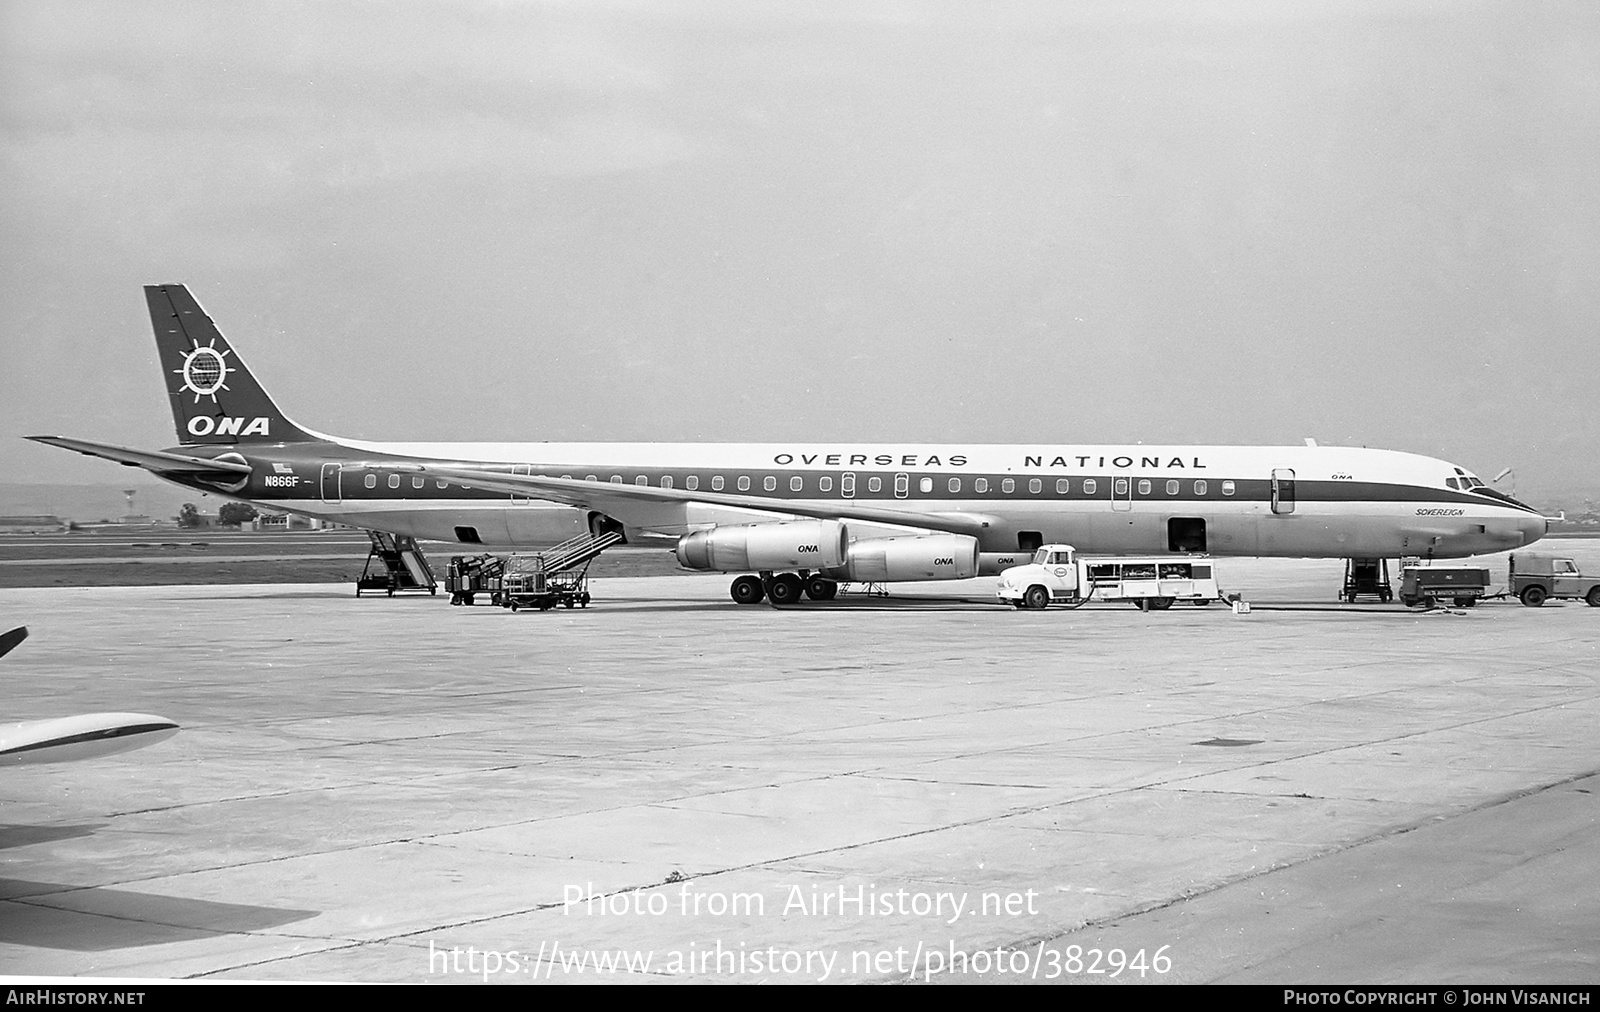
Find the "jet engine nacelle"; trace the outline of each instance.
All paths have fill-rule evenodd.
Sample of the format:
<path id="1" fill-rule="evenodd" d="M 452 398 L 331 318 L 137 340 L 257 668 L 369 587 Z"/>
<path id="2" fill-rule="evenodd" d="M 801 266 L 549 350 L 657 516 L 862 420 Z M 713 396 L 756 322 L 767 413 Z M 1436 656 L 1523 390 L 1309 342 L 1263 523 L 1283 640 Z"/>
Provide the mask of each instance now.
<path id="1" fill-rule="evenodd" d="M 838 570 L 829 571 L 827 575 L 836 579 L 857 582 L 882 582 L 963 579 L 979 575 L 979 545 L 977 539 L 969 536 L 949 534 L 913 537 L 860 540 L 850 545 L 846 564 Z"/>
<path id="2" fill-rule="evenodd" d="M 846 563 L 847 529 L 841 521 L 818 520 L 723 526 L 687 535 L 679 539 L 675 551 L 680 564 L 689 569 L 734 572 L 805 569 L 818 570 L 839 567 Z"/>

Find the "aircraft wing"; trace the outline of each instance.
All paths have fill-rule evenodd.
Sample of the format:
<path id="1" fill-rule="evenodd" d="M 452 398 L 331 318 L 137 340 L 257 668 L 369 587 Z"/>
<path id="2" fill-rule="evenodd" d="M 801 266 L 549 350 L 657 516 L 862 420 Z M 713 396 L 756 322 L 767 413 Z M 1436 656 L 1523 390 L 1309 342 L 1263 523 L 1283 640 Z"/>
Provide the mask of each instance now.
<path id="1" fill-rule="evenodd" d="M 211 475 L 233 480 L 250 473 L 252 468 L 248 464 L 156 451 L 147 451 L 57 436 L 27 436 L 30 440 L 117 462 L 126 466 L 135 466 L 159 473 L 182 473 L 196 475 Z"/>
<path id="2" fill-rule="evenodd" d="M 482 471 L 469 468 L 427 465 L 420 469 L 466 486 L 538 498 L 596 510 L 627 523 L 630 508 L 667 503 L 697 503 L 772 514 L 776 518 L 795 516 L 858 521 L 976 536 L 995 519 L 985 514 L 927 512 L 868 505 L 848 500 L 833 502 L 777 501 L 763 497 L 707 491 L 585 481 L 544 476 Z"/>
<path id="3" fill-rule="evenodd" d="M 94 713 L 49 719 L 0 724 L 0 765 L 13 765 L 60 762 L 99 757 L 139 749 L 166 739 L 177 733 L 179 726 L 170 720 L 154 715 L 130 713 Z"/>
<path id="4" fill-rule="evenodd" d="M 94 713 L 58 718 L 0 724 L 0 766 L 58 762 L 100 757 L 145 747 L 169 738 L 180 729 L 176 723 L 159 716 L 130 713 Z M 28 637 L 27 627 L 17 627 L 0 635 L 0 656 L 8 653 Z"/>

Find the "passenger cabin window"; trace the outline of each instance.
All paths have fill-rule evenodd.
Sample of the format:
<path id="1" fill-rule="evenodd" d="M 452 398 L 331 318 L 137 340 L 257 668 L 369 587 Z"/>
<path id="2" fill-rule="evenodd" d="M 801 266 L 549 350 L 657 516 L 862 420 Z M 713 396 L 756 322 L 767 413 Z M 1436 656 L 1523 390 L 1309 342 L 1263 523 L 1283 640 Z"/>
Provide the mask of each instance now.
<path id="1" fill-rule="evenodd" d="M 725 483 L 723 476 L 717 475 L 712 477 L 711 486 L 714 491 L 719 491 L 723 490 Z"/>
<path id="2" fill-rule="evenodd" d="M 751 483 L 749 476 L 739 476 L 737 483 L 737 487 L 739 491 L 748 491 Z"/>
<path id="3" fill-rule="evenodd" d="M 425 485 L 425 480 L 420 477 L 413 477 L 412 482 L 412 487 L 415 489 L 422 489 Z"/>
<path id="4" fill-rule="evenodd" d="M 1114 495 L 1121 496 L 1126 496 L 1129 491 L 1129 479 L 1125 478 L 1118 478 L 1114 480 Z"/>
<path id="5" fill-rule="evenodd" d="M 689 475 L 686 479 L 686 488 L 691 491 L 697 490 L 699 486 L 698 475 Z"/>
<path id="6" fill-rule="evenodd" d="M 819 491 L 826 493 L 831 491 L 833 483 L 832 476 L 821 476 L 818 482 Z"/>
<path id="7" fill-rule="evenodd" d="M 950 493 L 959 493 L 961 490 L 961 480 L 958 478 L 950 478 L 947 486 Z"/>
<path id="8" fill-rule="evenodd" d="M 803 479 L 799 476 L 793 476 L 790 481 L 790 490 L 794 492 L 799 492 L 803 490 Z"/>
<path id="9" fill-rule="evenodd" d="M 584 480 L 590 482 L 594 482 L 598 481 L 597 475 L 593 474 L 588 474 L 590 475 L 586 475 Z"/>
<path id="10" fill-rule="evenodd" d="M 1097 481 L 1094 479 L 1086 479 L 1083 483 L 1083 494 L 1093 496 L 1097 491 Z"/>
<path id="11" fill-rule="evenodd" d="M 1059 494 L 1067 494 L 1070 490 L 1070 483 L 1068 479 L 1058 479 L 1056 483 L 1056 492 Z"/>
<path id="12" fill-rule="evenodd" d="M 894 482 L 894 493 L 897 498 L 904 498 L 908 495 L 909 481 L 908 475 L 901 473 L 895 475 Z"/>
<path id="13" fill-rule="evenodd" d="M 1138 482 L 1138 493 L 1141 495 L 1149 495 L 1152 487 L 1150 480 L 1143 479 Z"/>
<path id="14" fill-rule="evenodd" d="M 777 486 L 777 481 L 776 477 L 768 475 L 763 480 L 763 489 L 768 492 L 775 491 Z"/>
<path id="15" fill-rule="evenodd" d="M 371 489 L 376 487 L 377 483 L 376 475 L 369 474 L 364 477 L 364 483 L 365 487 Z"/>
<path id="16" fill-rule="evenodd" d="M 624 479 L 619 475 L 614 475 L 609 479 L 610 483 L 619 484 L 624 484 Z"/>
<path id="17" fill-rule="evenodd" d="M 1207 482 L 1204 480 L 1196 480 L 1194 483 L 1194 494 L 1197 496 L 1202 496 L 1206 495 L 1207 487 Z"/>
<path id="18" fill-rule="evenodd" d="M 640 474 L 636 478 L 634 483 L 638 486 L 649 486 L 649 479 L 647 475 Z"/>
<path id="19" fill-rule="evenodd" d="M 1028 490 L 1032 494 L 1038 494 L 1042 492 L 1042 480 L 1037 478 L 1029 480 Z"/>
<path id="20" fill-rule="evenodd" d="M 669 489 L 674 487 L 674 478 L 670 475 L 663 475 L 660 479 L 660 487 Z"/>
<path id="21" fill-rule="evenodd" d="M 1168 495 L 1175 495 L 1179 494 L 1180 488 L 1180 483 L 1177 479 L 1167 481 L 1166 486 L 1166 491 Z"/>
<path id="22" fill-rule="evenodd" d="M 869 478 L 868 483 L 868 491 L 874 493 L 881 491 L 882 485 L 882 481 L 880 477 L 874 476 Z"/>
<path id="23" fill-rule="evenodd" d="M 975 492 L 980 494 L 987 493 L 989 486 L 988 480 L 982 477 L 975 479 L 974 486 Z"/>
<path id="24" fill-rule="evenodd" d="M 934 481 L 931 477 L 924 477 L 919 480 L 919 491 L 922 493 L 932 493 Z"/>
<path id="25" fill-rule="evenodd" d="M 1001 488 L 1002 494 L 1009 494 L 1015 491 L 1015 480 L 1009 477 L 1002 480 Z"/>
<path id="26" fill-rule="evenodd" d="M 841 481 L 841 493 L 843 497 L 850 498 L 854 497 L 856 490 L 856 475 L 852 472 L 842 474 Z"/>
<path id="27" fill-rule="evenodd" d="M 444 489 L 448 487 L 448 482 L 440 480 L 435 483 L 438 489 Z"/>
<path id="28" fill-rule="evenodd" d="M 398 489 L 401 483 L 399 474 L 393 474 L 389 476 L 388 483 L 389 488 L 394 489 Z"/>
<path id="29" fill-rule="evenodd" d="M 1235 494 L 1235 482 L 1232 480 L 1223 480 L 1221 488 L 1222 494 L 1226 496 L 1231 496 Z"/>

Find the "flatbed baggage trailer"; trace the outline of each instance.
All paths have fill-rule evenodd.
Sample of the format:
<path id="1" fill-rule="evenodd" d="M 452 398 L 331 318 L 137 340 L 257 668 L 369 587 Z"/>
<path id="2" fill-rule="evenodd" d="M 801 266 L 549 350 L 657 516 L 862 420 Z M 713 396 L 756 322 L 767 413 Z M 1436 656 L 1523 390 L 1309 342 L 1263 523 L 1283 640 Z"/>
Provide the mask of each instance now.
<path id="1" fill-rule="evenodd" d="M 472 557 L 456 556 L 451 557 L 446 577 L 446 590 L 451 594 L 451 605 L 473 605 L 478 594 L 489 594 L 492 603 L 498 605 L 504 569 L 503 559 L 486 554 Z"/>

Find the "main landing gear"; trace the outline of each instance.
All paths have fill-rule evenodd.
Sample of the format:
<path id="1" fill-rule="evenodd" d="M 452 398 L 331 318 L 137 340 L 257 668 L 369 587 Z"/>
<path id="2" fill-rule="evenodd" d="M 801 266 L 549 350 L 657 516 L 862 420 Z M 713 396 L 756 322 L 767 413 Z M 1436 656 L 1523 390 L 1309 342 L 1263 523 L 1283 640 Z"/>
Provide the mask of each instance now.
<path id="1" fill-rule="evenodd" d="M 731 584 L 730 595 L 735 602 L 742 605 L 758 604 L 768 597 L 773 605 L 789 605 L 799 603 L 804 596 L 816 601 L 832 600 L 837 594 L 839 583 L 820 574 L 764 572 L 758 576 L 747 575 L 736 578 Z"/>

